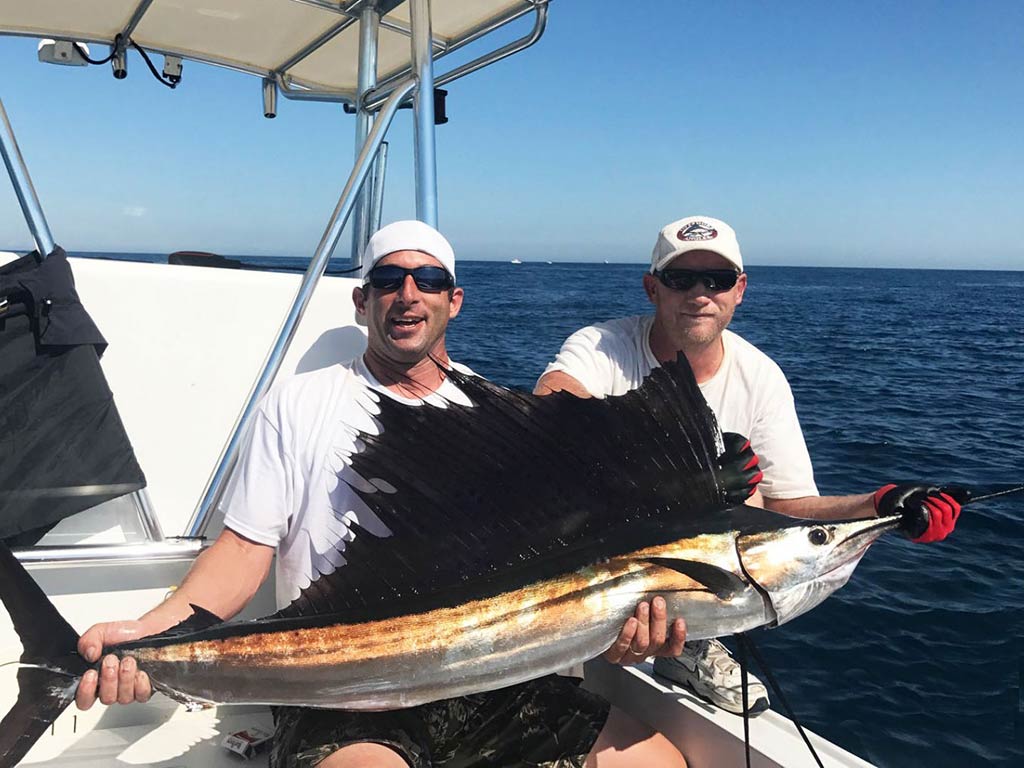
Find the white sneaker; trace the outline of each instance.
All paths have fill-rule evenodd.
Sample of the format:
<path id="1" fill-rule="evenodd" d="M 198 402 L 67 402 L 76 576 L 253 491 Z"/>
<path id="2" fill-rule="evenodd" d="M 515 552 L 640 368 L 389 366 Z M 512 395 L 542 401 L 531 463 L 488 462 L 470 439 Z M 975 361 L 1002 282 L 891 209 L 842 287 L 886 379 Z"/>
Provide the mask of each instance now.
<path id="1" fill-rule="evenodd" d="M 741 666 L 732 657 L 726 647 L 717 640 L 686 642 L 682 655 L 677 658 L 656 657 L 654 664 L 655 673 L 688 688 L 701 698 L 729 712 L 743 715 Z M 760 680 L 748 671 L 748 693 L 749 713 L 756 716 L 770 707 L 766 688 Z"/>

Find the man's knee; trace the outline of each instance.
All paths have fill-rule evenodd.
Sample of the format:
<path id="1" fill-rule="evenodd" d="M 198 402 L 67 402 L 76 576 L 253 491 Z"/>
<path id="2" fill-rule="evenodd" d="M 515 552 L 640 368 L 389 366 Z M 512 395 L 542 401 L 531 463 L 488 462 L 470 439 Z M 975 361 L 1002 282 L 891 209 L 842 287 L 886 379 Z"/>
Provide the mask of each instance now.
<path id="1" fill-rule="evenodd" d="M 317 768 L 409 768 L 407 762 L 394 750 L 382 744 L 371 742 L 364 742 L 345 746 L 330 755 L 318 764 Z"/>
<path id="2" fill-rule="evenodd" d="M 586 760 L 586 768 L 628 768 L 641 765 L 662 768 L 686 768 L 686 761 L 673 744 L 664 736 L 613 706 L 603 729 Z"/>

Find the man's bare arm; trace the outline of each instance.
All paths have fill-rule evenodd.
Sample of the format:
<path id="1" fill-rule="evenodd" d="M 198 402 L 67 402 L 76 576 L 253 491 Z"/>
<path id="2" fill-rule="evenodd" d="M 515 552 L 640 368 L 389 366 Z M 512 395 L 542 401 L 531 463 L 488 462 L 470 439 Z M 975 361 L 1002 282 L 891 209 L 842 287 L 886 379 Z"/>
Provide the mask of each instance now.
<path id="1" fill-rule="evenodd" d="M 226 528 L 211 547 L 198 556 L 180 587 L 163 602 L 137 620 L 101 623 L 89 628 L 79 640 L 78 651 L 89 662 L 98 660 L 104 648 L 164 631 L 193 614 L 192 604 L 197 605 L 225 619 L 231 618 L 244 608 L 268 575 L 274 552 L 273 548 L 246 539 Z M 99 676 L 93 669 L 85 673 L 76 695 L 76 702 L 80 709 L 89 709 L 98 697 L 102 703 L 145 701 L 152 695 L 148 676 L 137 670 L 135 660 L 130 657 L 119 659 L 111 653 L 104 659 Z"/>
<path id="2" fill-rule="evenodd" d="M 158 626 L 165 625 L 154 631 L 161 631 L 192 615 L 191 603 L 197 605 L 226 620 L 232 618 L 245 607 L 265 580 L 273 563 L 274 548 L 250 540 L 226 528 L 214 543 L 197 558 L 179 588 L 165 601 L 142 617 L 141 621 Z"/>
<path id="3" fill-rule="evenodd" d="M 873 494 L 845 496 L 814 496 L 792 499 L 776 499 L 765 497 L 763 506 L 770 510 L 793 517 L 824 520 L 869 518 L 876 516 Z"/>
<path id="4" fill-rule="evenodd" d="M 552 371 L 543 375 L 538 381 L 532 394 L 543 396 L 559 391 L 566 391 L 580 398 L 588 398 L 592 397 L 589 391 L 574 377 L 562 371 Z"/>

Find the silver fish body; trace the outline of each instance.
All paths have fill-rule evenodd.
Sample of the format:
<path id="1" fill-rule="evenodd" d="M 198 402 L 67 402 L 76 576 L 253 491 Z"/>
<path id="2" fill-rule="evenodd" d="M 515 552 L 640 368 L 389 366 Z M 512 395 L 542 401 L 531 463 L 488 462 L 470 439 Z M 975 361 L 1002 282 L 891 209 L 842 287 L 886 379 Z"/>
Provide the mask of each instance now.
<path id="1" fill-rule="evenodd" d="M 506 686 L 562 670 L 596 656 L 609 647 L 639 601 L 663 596 L 670 615 L 686 618 L 688 639 L 702 639 L 781 624 L 812 608 L 845 583 L 870 543 L 885 531 L 898 526 L 898 518 L 825 523 L 811 521 L 774 530 L 700 536 L 618 557 L 520 590 L 433 611 L 359 623 L 296 628 L 291 620 L 269 620 L 257 631 L 232 634 L 222 625 L 216 638 L 204 639 L 201 632 L 175 643 L 146 648 L 144 639 L 130 650 L 158 688 L 174 698 L 191 703 L 254 703 L 368 710 L 393 709 Z M 727 588 L 715 589 L 665 563 L 704 563 L 732 577 Z"/>

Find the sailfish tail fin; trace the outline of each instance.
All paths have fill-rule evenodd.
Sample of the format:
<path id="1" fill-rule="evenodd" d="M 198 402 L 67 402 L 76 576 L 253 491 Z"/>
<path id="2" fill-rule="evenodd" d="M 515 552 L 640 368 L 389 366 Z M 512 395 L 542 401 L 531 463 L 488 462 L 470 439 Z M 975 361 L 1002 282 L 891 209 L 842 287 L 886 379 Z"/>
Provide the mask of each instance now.
<path id="1" fill-rule="evenodd" d="M 77 654 L 78 635 L 60 614 L 10 550 L 0 542 L 0 597 L 24 646 L 20 662 L 26 665 L 19 670 L 17 676 L 19 691 L 17 701 L 0 723 L 0 768 L 16 765 L 73 699 L 80 679 L 90 665 Z"/>

